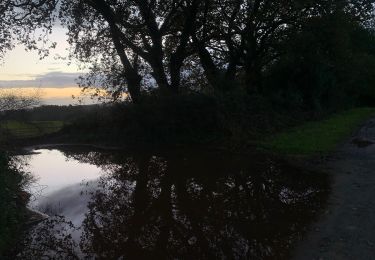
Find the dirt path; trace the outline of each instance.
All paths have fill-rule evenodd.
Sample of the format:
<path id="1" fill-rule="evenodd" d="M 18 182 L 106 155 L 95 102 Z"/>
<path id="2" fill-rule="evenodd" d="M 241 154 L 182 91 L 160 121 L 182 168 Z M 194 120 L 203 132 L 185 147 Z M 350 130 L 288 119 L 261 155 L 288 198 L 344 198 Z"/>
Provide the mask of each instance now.
<path id="1" fill-rule="evenodd" d="M 316 224 L 312 226 L 305 239 L 297 248 L 294 255 L 294 259 L 375 259 L 375 143 L 375 118 L 366 123 L 362 129 L 347 143 L 343 145 L 335 155 L 332 160 L 324 164 L 323 169 L 329 172 L 332 176 L 332 192 L 329 200 L 327 209 Z"/>

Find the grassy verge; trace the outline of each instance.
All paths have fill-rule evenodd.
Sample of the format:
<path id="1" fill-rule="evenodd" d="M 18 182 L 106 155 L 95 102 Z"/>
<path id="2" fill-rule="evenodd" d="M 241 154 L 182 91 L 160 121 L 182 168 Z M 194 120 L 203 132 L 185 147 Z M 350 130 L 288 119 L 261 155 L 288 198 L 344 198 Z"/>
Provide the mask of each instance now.
<path id="1" fill-rule="evenodd" d="M 64 123 L 61 121 L 29 121 L 31 122 L 23 121 L 7 121 L 0 124 L 0 128 L 7 133 L 13 138 L 21 139 L 28 138 L 32 138 L 41 136 L 59 131 L 63 127 Z"/>
<path id="2" fill-rule="evenodd" d="M 370 117 L 375 115 L 375 108 L 356 108 L 331 116 L 331 117 L 321 121 L 308 122 L 302 125 L 276 135 L 269 138 L 262 142 L 261 146 L 269 150 L 279 153 L 293 155 L 312 155 L 320 153 L 326 153 L 335 149 L 338 144 L 346 138 L 363 122 Z"/>

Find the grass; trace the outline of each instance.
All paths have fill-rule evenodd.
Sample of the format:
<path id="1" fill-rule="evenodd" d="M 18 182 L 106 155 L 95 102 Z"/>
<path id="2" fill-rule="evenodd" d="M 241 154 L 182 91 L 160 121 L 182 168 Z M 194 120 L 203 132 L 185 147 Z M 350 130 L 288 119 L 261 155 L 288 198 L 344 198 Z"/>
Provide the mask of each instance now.
<path id="1" fill-rule="evenodd" d="M 278 153 L 290 155 L 308 155 L 306 156 L 322 153 L 327 153 L 333 151 L 337 146 L 341 142 L 347 138 L 367 119 L 375 115 L 375 108 L 356 108 L 332 116 L 324 120 L 308 122 L 300 126 L 288 130 L 271 137 L 262 142 L 261 147 Z"/>
<path id="2" fill-rule="evenodd" d="M 8 133 L 11 137 L 19 139 L 39 137 L 44 135 L 53 133 L 59 131 L 63 127 L 64 123 L 61 121 L 6 121 L 0 124 L 0 129 Z"/>

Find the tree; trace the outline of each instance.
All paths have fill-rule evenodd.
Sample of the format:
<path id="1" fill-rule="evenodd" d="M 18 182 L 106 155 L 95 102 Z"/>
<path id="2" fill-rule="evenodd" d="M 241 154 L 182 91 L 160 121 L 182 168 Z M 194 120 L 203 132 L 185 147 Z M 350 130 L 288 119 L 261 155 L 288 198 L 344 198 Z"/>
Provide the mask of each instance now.
<path id="1" fill-rule="evenodd" d="M 17 35 L 17 39 L 31 49 L 38 49 L 42 55 L 48 54 L 48 48 L 37 46 L 40 39 L 43 43 L 48 42 L 48 35 L 58 19 L 68 30 L 69 41 L 71 45 L 71 58 L 88 65 L 91 72 L 80 80 L 83 89 L 96 89 L 96 95 L 101 95 L 104 89 L 115 100 L 121 98 L 125 91 L 134 102 L 140 102 L 142 91 L 157 89 L 163 96 L 179 92 L 185 86 L 190 86 L 197 74 L 210 84 L 214 89 L 223 91 L 232 89 L 236 82 L 244 83 L 249 93 L 260 92 L 264 74 L 285 52 L 285 45 L 299 32 L 309 20 L 334 13 L 341 12 L 354 21 L 364 26 L 372 15 L 374 0 L 327 0 L 313 1 L 297 0 L 293 1 L 279 0 L 273 1 L 255 0 L 116 0 L 7 0 L 0 6 L 5 12 L 5 18 L 0 18 L 4 26 L 3 35 Z M 5 40 L 3 45 L 10 49 L 9 41 Z M 41 28 L 38 38 L 32 35 Z"/>
<path id="2" fill-rule="evenodd" d="M 5 51 L 11 48 L 11 43 L 10 38 L 11 40 L 11 34 L 9 30 L 9 26 L 4 26 L 9 24 L 8 23 L 5 14 L 8 9 L 9 1 L 1 1 L 0 4 L 0 60 L 4 55 Z"/>
<path id="3" fill-rule="evenodd" d="M 48 45 L 48 34 L 51 32 L 55 17 L 51 13 L 56 6 L 56 0 L 41 0 L 37 1 L 29 0 L 4 0 L 0 2 L 0 60 L 8 50 L 12 49 L 15 43 L 23 43 L 28 50 L 34 49 L 38 50 L 42 57 L 49 54 L 49 49 L 55 47 L 54 43 Z M 33 94 L 26 94 L 16 90 L 0 90 L 0 112 L 11 110 L 26 109 L 40 104 L 40 93 L 37 89 Z"/>
<path id="4" fill-rule="evenodd" d="M 250 83 L 257 84 L 263 68 L 279 54 L 275 50 L 275 46 L 285 39 L 288 30 L 297 24 L 298 19 L 306 15 L 311 4 L 304 1 L 280 1 L 210 0 L 201 1 L 195 0 L 138 1 L 122 0 L 112 1 L 100 0 L 70 1 L 64 0 L 61 5 L 60 18 L 69 30 L 69 40 L 73 47 L 72 56 L 83 62 L 91 63 L 91 74 L 82 81 L 83 88 L 103 86 L 111 93 L 113 98 L 118 98 L 126 87 L 135 103 L 139 100 L 141 90 L 149 87 L 150 83 L 158 86 L 162 93 L 176 93 L 180 90 L 182 78 L 191 76 L 189 65 L 204 71 L 205 77 L 211 85 L 219 89 L 223 89 L 236 79 L 238 69 L 242 67 Z"/>
<path id="5" fill-rule="evenodd" d="M 28 50 L 37 50 L 42 57 L 48 55 L 50 49 L 55 47 L 55 43 L 49 41 L 48 36 L 52 31 L 52 28 L 55 22 L 56 16 L 53 12 L 55 10 L 58 0 L 2 0 L 0 3 L 0 59 L 4 56 L 5 52 L 13 48 L 16 43 L 24 44 Z"/>
<path id="6" fill-rule="evenodd" d="M 224 90 L 230 88 L 237 77 L 238 71 L 243 71 L 248 85 L 254 88 L 258 87 L 262 71 L 266 65 L 273 61 L 279 54 L 277 46 L 286 39 L 290 30 L 295 30 L 299 23 L 302 17 L 306 16 L 311 5 L 308 1 L 286 1 L 282 0 L 272 1 L 266 1 L 256 0 L 252 1 L 244 0 L 234 0 L 214 1 L 206 0 L 203 9 L 200 13 L 197 30 L 192 37 L 201 63 L 204 69 L 207 78 L 212 86 L 218 89 Z"/>
<path id="7" fill-rule="evenodd" d="M 148 89 L 150 85 L 156 85 L 162 94 L 176 93 L 180 90 L 186 60 L 192 53 L 190 36 L 195 30 L 195 24 L 198 8 L 202 2 L 197 0 L 135 1 L 112 1 L 100 0 L 70 1 L 64 0 L 61 5 L 60 16 L 63 23 L 69 30 L 69 41 L 73 47 L 73 56 L 83 62 L 88 62 L 92 64 L 91 69 L 92 73 L 81 83 L 85 87 L 102 85 L 111 93 L 114 99 L 119 97 L 123 91 L 127 89 L 133 101 L 138 103 L 142 89 Z"/>
<path id="8" fill-rule="evenodd" d="M 285 45 L 296 32 L 300 31 L 304 24 L 310 19 L 334 12 L 340 9 L 350 17 L 360 22 L 367 21 L 371 16 L 373 9 L 373 0 L 351 1 L 292 1 L 278 0 L 274 1 L 254 0 L 229 0 L 217 1 L 205 0 L 197 21 L 196 30 L 192 36 L 201 63 L 204 69 L 206 77 L 212 86 L 218 89 L 224 90 L 232 87 L 235 80 L 241 73 L 249 92 L 256 92 L 261 86 L 263 72 L 284 53 Z"/>
<path id="9" fill-rule="evenodd" d="M 371 1 L 362 1 L 360 11 L 351 10 L 344 1 L 340 2 L 331 1 L 318 5 L 314 10 L 313 16 L 306 17 L 298 30 L 293 33 L 288 41 L 282 47 L 283 52 L 279 59 L 270 66 L 264 76 L 265 80 L 264 84 L 266 95 L 272 95 L 274 100 L 279 104 L 290 109 L 301 108 L 308 111 L 320 112 L 346 108 L 355 105 L 359 104 L 359 96 L 366 96 L 366 102 L 374 100 L 371 91 L 373 84 L 373 74 L 375 62 L 374 55 L 374 33 L 368 24 L 372 20 L 371 5 L 365 5 Z M 371 105 L 360 101 L 362 105 Z"/>
<path id="10" fill-rule="evenodd" d="M 0 112 L 8 111 L 13 110 L 17 110 L 30 108 L 36 106 L 40 104 L 40 92 L 36 91 L 32 94 L 26 94 L 19 91 L 11 90 L 0 90 Z"/>

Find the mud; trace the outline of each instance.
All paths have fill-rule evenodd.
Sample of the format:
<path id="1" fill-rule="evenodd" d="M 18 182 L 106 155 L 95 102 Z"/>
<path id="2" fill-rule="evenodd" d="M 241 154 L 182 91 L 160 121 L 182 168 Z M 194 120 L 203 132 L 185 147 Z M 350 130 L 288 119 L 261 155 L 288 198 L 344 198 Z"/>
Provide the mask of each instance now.
<path id="1" fill-rule="evenodd" d="M 312 226 L 301 243 L 297 247 L 294 254 L 294 259 L 375 259 L 375 146 L 373 140 L 375 140 L 375 118 L 367 122 L 347 143 L 343 144 L 333 157 L 328 161 L 319 166 L 321 170 L 330 173 L 332 180 L 332 189 L 327 208 L 317 223 Z"/>

